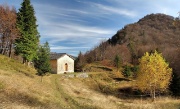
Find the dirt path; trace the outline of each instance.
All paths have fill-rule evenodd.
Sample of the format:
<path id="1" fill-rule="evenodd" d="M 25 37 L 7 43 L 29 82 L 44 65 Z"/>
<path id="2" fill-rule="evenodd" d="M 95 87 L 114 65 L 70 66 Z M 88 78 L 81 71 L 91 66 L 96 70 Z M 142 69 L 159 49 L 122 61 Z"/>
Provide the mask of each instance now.
<path id="1" fill-rule="evenodd" d="M 117 109 L 118 107 L 117 103 L 119 102 L 120 104 L 120 99 L 118 99 L 112 96 L 103 95 L 102 93 L 99 93 L 93 90 L 89 89 L 89 87 L 82 83 L 82 80 L 75 79 L 72 81 L 71 79 L 65 78 L 63 79 L 61 79 L 61 84 L 66 92 L 67 93 L 72 96 L 76 98 L 76 100 L 80 103 L 85 103 L 89 105 L 92 105 L 98 108 L 107 109 Z"/>

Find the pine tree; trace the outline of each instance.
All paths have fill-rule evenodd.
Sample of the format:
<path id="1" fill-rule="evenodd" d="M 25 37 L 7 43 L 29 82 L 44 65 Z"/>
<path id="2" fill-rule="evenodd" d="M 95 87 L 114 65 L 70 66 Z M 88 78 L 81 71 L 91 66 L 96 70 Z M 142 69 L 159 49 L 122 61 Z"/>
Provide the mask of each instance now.
<path id="1" fill-rule="evenodd" d="M 34 61 L 34 65 L 38 72 L 39 73 L 37 74 L 42 76 L 46 73 L 51 71 L 50 64 L 50 50 L 48 42 L 44 43 L 46 44 L 40 46 L 37 54 L 37 57 Z"/>
<path id="2" fill-rule="evenodd" d="M 121 60 L 119 56 L 120 55 L 116 55 L 114 61 L 114 63 L 117 69 L 117 71 L 119 71 L 121 64 Z"/>
<path id="3" fill-rule="evenodd" d="M 21 8 L 20 8 L 18 13 L 17 14 L 17 28 L 19 29 L 20 33 L 20 37 L 16 40 L 15 45 L 15 52 L 17 55 L 21 55 L 23 59 L 23 63 L 28 63 L 29 66 L 29 62 L 33 60 L 36 56 L 38 54 L 36 54 L 37 52 L 39 40 L 39 34 L 37 29 L 36 20 L 34 9 L 30 2 L 30 0 L 23 0 L 22 5 L 21 3 Z"/>
<path id="4" fill-rule="evenodd" d="M 168 67 L 170 66 L 169 65 L 162 56 L 162 54 L 161 54 L 156 51 L 155 52 L 155 53 L 150 54 L 146 52 L 144 56 L 140 59 L 139 71 L 137 75 L 137 87 L 143 92 L 150 93 L 150 94 L 154 101 L 155 99 L 155 94 L 159 91 L 161 92 L 166 90 L 169 87 L 172 73 L 172 69 Z"/>

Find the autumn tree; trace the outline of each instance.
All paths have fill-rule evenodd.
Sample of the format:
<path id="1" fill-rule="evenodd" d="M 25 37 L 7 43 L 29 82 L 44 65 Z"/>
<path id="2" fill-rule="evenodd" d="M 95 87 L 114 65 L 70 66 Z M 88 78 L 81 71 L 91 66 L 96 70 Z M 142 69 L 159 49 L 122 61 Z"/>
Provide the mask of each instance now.
<path id="1" fill-rule="evenodd" d="M 103 40 L 103 42 L 102 40 L 98 47 L 99 50 L 98 51 L 100 54 L 100 60 L 104 60 L 105 56 L 104 56 L 107 46 L 109 45 L 108 42 Z"/>
<path id="2" fill-rule="evenodd" d="M 10 7 L 7 5 L 0 5 L 0 53 L 4 55 L 8 55 L 10 58 L 12 53 L 13 47 L 13 45 L 18 35 L 18 31 L 16 27 L 16 20 L 17 16 L 16 15 L 16 11 L 14 7 Z"/>
<path id="3" fill-rule="evenodd" d="M 82 70 L 85 65 L 85 59 L 82 53 L 81 54 L 81 50 L 80 53 L 78 55 L 77 59 L 75 61 L 75 69 L 78 71 L 82 71 Z"/>
<path id="4" fill-rule="evenodd" d="M 175 18 L 174 22 L 173 23 L 174 26 L 178 28 L 180 28 L 180 13 L 179 11 L 179 16 Z"/>
<path id="5" fill-rule="evenodd" d="M 30 2 L 30 0 L 23 0 L 22 5 L 21 3 L 21 8 L 20 8 L 18 13 L 17 14 L 17 26 L 20 32 L 20 37 L 16 40 L 15 47 L 16 53 L 17 55 L 21 55 L 23 59 L 23 63 L 27 63 L 29 66 L 29 64 L 36 56 L 37 51 L 38 47 L 39 39 L 39 34 L 37 29 L 36 20 L 34 9 Z"/>
<path id="6" fill-rule="evenodd" d="M 162 54 L 161 54 L 156 51 L 154 53 L 150 54 L 147 51 L 145 54 L 140 60 L 139 69 L 139 71 L 137 75 L 137 88 L 141 90 L 141 91 L 146 93 L 150 93 L 150 94 L 154 101 L 155 100 L 155 96 L 157 92 L 161 91 L 161 92 L 166 90 L 168 87 L 170 83 L 172 73 L 172 69 L 168 67 L 170 66 L 169 65 L 162 56 Z"/>

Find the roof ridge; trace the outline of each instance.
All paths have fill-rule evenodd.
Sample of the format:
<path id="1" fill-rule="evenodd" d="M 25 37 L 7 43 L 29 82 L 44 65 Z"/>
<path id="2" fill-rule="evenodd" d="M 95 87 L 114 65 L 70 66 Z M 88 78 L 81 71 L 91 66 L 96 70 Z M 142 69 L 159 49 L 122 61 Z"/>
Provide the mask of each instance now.
<path id="1" fill-rule="evenodd" d="M 73 59 L 74 61 L 75 59 L 75 57 L 66 53 L 58 53 L 54 52 L 56 53 L 50 53 L 50 59 L 52 60 L 57 59 L 65 55 L 66 55 Z"/>

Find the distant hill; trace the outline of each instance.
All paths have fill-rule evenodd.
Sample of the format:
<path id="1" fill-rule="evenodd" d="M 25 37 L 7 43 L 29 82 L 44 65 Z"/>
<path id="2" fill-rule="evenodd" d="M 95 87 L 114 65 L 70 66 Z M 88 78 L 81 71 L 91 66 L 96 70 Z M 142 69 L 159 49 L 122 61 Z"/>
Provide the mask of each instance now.
<path id="1" fill-rule="evenodd" d="M 163 54 L 166 59 L 174 69 L 175 70 L 179 73 L 180 69 L 178 69 L 180 65 L 180 57 L 179 59 L 180 51 L 180 28 L 177 28 L 174 24 L 174 18 L 171 16 L 166 15 L 162 14 L 150 14 L 141 19 L 136 23 L 125 26 L 122 30 L 118 31 L 110 40 L 110 43 L 115 44 L 120 44 L 125 45 L 130 48 L 130 50 L 133 55 L 137 57 L 141 57 L 142 56 L 144 52 L 149 51 L 149 52 L 156 49 L 157 50 L 163 53 Z"/>
<path id="2" fill-rule="evenodd" d="M 138 62 L 138 58 L 140 58 L 146 51 L 151 52 L 155 50 L 156 50 L 162 53 L 165 58 L 170 64 L 170 65 L 173 69 L 174 72 L 180 74 L 180 29 L 179 27 L 175 25 L 175 18 L 171 16 L 163 14 L 150 14 L 139 20 L 139 21 L 132 24 L 129 24 L 125 26 L 120 30 L 106 42 L 106 41 L 101 43 L 100 45 L 89 51 L 85 54 L 85 57 L 88 62 L 107 60 L 109 60 L 113 61 L 115 55 L 120 55 L 122 59 L 124 64 L 127 63 L 137 64 Z"/>
<path id="3" fill-rule="evenodd" d="M 166 15 L 162 14 L 150 14 L 141 19 L 136 23 L 127 25 L 123 29 L 118 31 L 111 39 L 112 44 L 124 44 L 124 43 L 128 44 L 130 43 L 134 43 L 139 46 L 144 45 L 150 45 L 155 44 L 158 48 L 162 48 L 165 46 L 176 47 L 180 47 L 180 29 L 175 27 L 174 22 L 174 18 L 171 16 Z"/>

